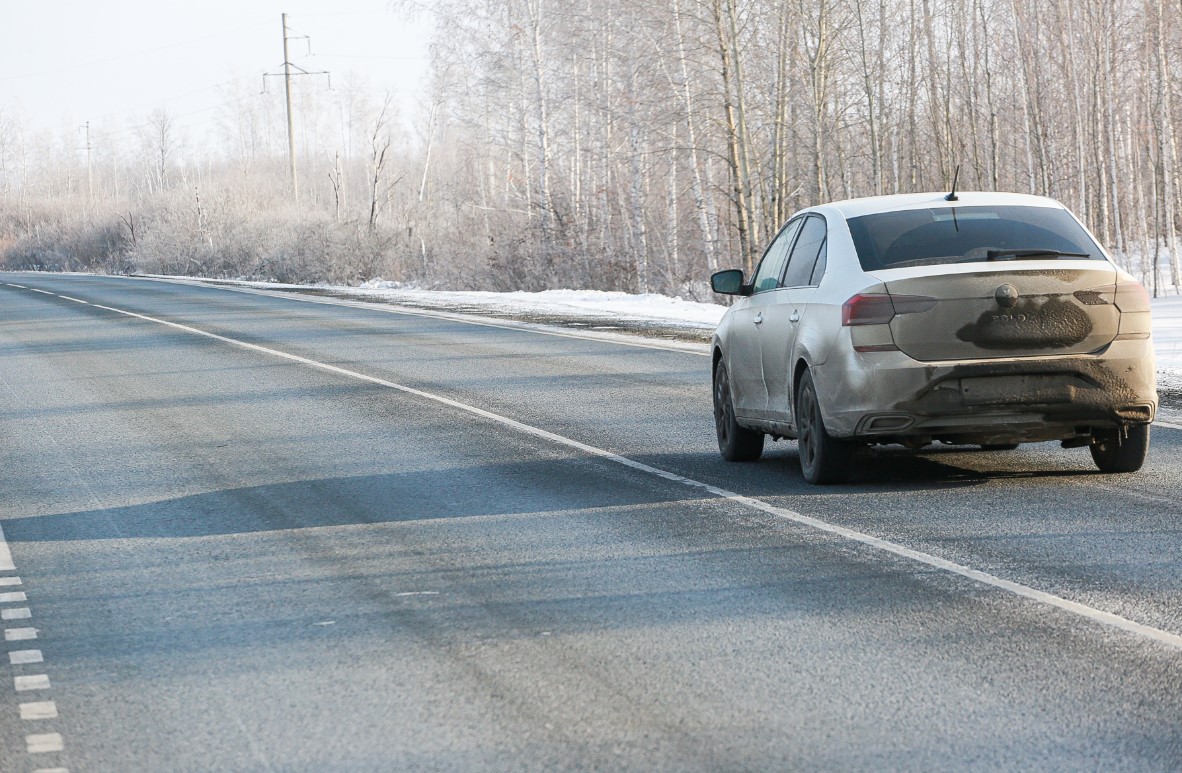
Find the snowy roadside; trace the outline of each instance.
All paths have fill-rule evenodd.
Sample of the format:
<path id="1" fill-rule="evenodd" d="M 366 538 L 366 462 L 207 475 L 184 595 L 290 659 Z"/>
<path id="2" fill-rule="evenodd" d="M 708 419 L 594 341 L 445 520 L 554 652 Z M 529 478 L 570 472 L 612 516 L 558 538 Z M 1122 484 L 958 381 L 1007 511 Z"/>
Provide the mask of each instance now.
<path id="1" fill-rule="evenodd" d="M 433 291 L 402 287 L 392 282 L 371 281 L 360 287 L 288 285 L 274 283 L 222 280 L 196 280 L 180 277 L 168 277 L 175 280 L 202 282 L 383 304 L 588 330 L 636 335 L 661 340 L 707 342 L 727 307 L 718 304 L 698 302 L 654 294 L 636 295 L 618 292 L 557 290 L 538 292 L 467 292 Z M 1164 411 L 1173 421 L 1182 418 L 1182 296 L 1171 296 L 1153 300 L 1153 327 L 1157 358 L 1158 384 Z"/>

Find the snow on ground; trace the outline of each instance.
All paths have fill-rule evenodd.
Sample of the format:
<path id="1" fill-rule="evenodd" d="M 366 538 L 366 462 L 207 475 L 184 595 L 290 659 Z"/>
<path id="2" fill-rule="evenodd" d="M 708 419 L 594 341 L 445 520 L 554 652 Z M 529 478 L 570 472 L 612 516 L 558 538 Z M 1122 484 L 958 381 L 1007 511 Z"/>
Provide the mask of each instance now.
<path id="1" fill-rule="evenodd" d="M 514 311 L 557 316 L 603 318 L 617 317 L 635 320 L 653 320 L 681 326 L 714 328 L 727 308 L 718 304 L 687 301 L 682 298 L 653 294 L 635 294 L 590 290 L 552 290 L 537 292 L 475 292 L 429 291 L 402 288 L 393 282 L 370 281 L 358 288 L 365 294 L 375 294 L 394 302 L 413 300 L 417 305 L 438 303 L 443 308 L 484 308 L 490 311 Z"/>
<path id="2" fill-rule="evenodd" d="M 1182 296 L 1171 296 L 1153 299 L 1153 335 L 1157 359 L 1158 379 L 1159 390 L 1163 392 L 1172 392 L 1175 397 L 1182 393 Z"/>

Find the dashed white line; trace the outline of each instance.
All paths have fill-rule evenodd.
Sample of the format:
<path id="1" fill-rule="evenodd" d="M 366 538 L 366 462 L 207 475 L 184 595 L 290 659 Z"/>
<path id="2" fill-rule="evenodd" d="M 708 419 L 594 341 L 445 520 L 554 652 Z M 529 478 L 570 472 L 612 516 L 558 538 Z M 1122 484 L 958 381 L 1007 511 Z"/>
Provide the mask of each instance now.
<path id="1" fill-rule="evenodd" d="M 64 742 L 60 733 L 48 733 L 30 734 L 25 736 L 27 751 L 30 755 L 58 753 L 64 750 Z M 40 721 L 56 719 L 59 715 L 55 702 L 51 700 L 24 702 L 19 704 L 20 718 L 24 721 Z M 13 676 L 14 690 L 18 693 L 49 690 L 51 686 L 48 674 L 30 674 Z M 9 662 L 14 667 L 44 663 L 44 653 L 39 649 L 15 649 L 8 652 Z M 31 627 L 4 628 L 4 641 L 9 642 L 33 641 L 38 638 L 37 630 Z M 2 528 L 0 528 L 0 571 L 15 571 L 13 559 Z M 0 609 L 0 620 L 18 620 L 31 618 L 31 610 L 27 607 Z M 28 601 L 24 591 L 0 591 L 0 603 L 17 603 Z M 12 588 L 22 586 L 22 579 L 18 576 L 2 576 L 0 580 L 0 587 Z M 68 773 L 67 768 L 39 768 L 37 773 Z"/>
<path id="2" fill-rule="evenodd" d="M 58 297 L 81 304 L 86 305 L 91 305 L 87 301 L 64 295 L 58 293 L 57 297 Z"/>
<path id="3" fill-rule="evenodd" d="M 701 491 L 761 512 L 827 533 L 1016 595 L 1078 616 L 1091 621 L 1141 636 L 1182 651 L 1182 636 L 1130 620 L 1124 617 L 1018 583 L 877 537 L 773 505 L 767 502 L 657 468 L 614 453 L 456 400 L 297 355 L 216 334 L 185 325 L 116 308 L 94 304 L 97 308 L 197 335 L 251 351 L 302 364 L 327 372 L 381 386 L 471 414 L 525 434 L 613 462 L 617 464 Z"/>
<path id="4" fill-rule="evenodd" d="M 43 734 L 32 734 L 26 736 L 26 741 L 28 753 L 33 754 L 49 753 L 60 752 L 64 750 L 64 742 L 62 736 L 58 733 L 47 733 Z"/>
<path id="5" fill-rule="evenodd" d="M 29 650 L 17 650 L 9 652 L 10 665 L 24 665 L 44 662 L 43 653 L 38 649 L 31 649 Z"/>
<path id="6" fill-rule="evenodd" d="M 55 293 L 35 288 L 29 288 L 34 292 L 47 295 L 55 295 Z"/>
<path id="7" fill-rule="evenodd" d="M 29 627 L 24 628 L 17 628 L 5 629 L 4 633 L 5 637 L 5 641 L 25 641 L 37 639 L 38 635 L 37 629 Z"/>
<path id="8" fill-rule="evenodd" d="M 54 701 L 42 701 L 38 702 L 33 702 L 21 703 L 19 706 L 21 720 L 32 721 L 57 718 L 59 715 Z"/>
<path id="9" fill-rule="evenodd" d="M 14 677 L 14 687 L 17 692 L 33 691 L 50 689 L 50 683 L 48 675 L 44 674 L 37 674 L 33 675 L 23 675 Z"/>

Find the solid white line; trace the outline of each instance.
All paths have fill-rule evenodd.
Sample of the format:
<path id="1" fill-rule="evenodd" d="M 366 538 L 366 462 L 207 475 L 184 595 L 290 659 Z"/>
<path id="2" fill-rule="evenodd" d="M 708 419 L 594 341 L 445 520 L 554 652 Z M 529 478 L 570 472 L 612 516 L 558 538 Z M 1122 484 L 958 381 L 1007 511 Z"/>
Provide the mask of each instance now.
<path id="1" fill-rule="evenodd" d="M 23 592 L 4 592 L 0 594 L 0 603 L 8 603 L 23 602 L 27 601 L 27 595 Z"/>
<path id="2" fill-rule="evenodd" d="M 62 752 L 64 748 L 64 742 L 62 736 L 58 733 L 48 733 L 46 734 L 32 734 L 26 736 L 27 751 L 31 754 Z"/>
<path id="3" fill-rule="evenodd" d="M 0 527 L 0 571 L 14 571 L 15 567 L 8 544 L 4 535 L 2 527 Z"/>
<path id="4" fill-rule="evenodd" d="M 621 334 L 568 331 L 537 323 L 496 319 L 472 313 L 462 313 L 423 309 L 378 301 L 352 300 L 312 297 L 298 292 L 287 292 L 166 277 L 142 277 L 147 281 L 153 281 L 222 290 L 315 304 L 361 309 L 391 314 L 437 319 L 470 325 L 533 333 L 555 337 L 568 338 L 701 356 L 710 356 L 709 344 L 664 342 Z"/>
<path id="5" fill-rule="evenodd" d="M 44 662 L 43 654 L 41 650 L 35 649 L 29 650 L 17 650 L 9 652 L 10 665 L 24 665 Z"/>
<path id="6" fill-rule="evenodd" d="M 31 618 L 31 611 L 27 608 L 11 608 L 0 610 L 0 620 L 12 620 L 27 619 Z"/>
<path id="7" fill-rule="evenodd" d="M 24 628 L 15 628 L 5 629 L 4 633 L 5 637 L 5 641 L 24 641 L 37 639 L 38 634 L 37 629 L 29 627 Z"/>
<path id="8" fill-rule="evenodd" d="M 18 586 L 22 584 L 21 578 L 16 576 L 10 577 L 0 577 L 0 587 Z"/>
<path id="9" fill-rule="evenodd" d="M 1182 430 L 1182 425 L 1174 423 L 1159 420 L 1155 420 L 1153 424 L 1156 426 L 1167 428 L 1175 430 Z"/>
<path id="10" fill-rule="evenodd" d="M 89 302 L 79 299 L 64 295 L 58 294 L 58 297 L 71 301 L 82 304 L 86 305 L 90 305 Z"/>
<path id="11" fill-rule="evenodd" d="M 59 715 L 54 701 L 43 701 L 41 702 L 34 702 L 22 703 L 19 705 L 20 713 L 21 720 L 40 720 L 57 718 Z"/>
<path id="12" fill-rule="evenodd" d="M 188 326 L 123 310 L 94 304 L 98 308 L 183 331 L 328 372 L 382 386 L 472 414 L 517 431 L 595 456 L 649 474 L 696 489 L 768 514 L 831 534 L 1056 608 L 1098 623 L 1138 635 L 1182 651 L 1182 636 L 1136 622 L 1114 614 L 916 550 L 867 534 L 833 524 L 747 496 L 641 463 L 611 452 L 459 401 L 300 356 L 219 335 Z"/>
<path id="13" fill-rule="evenodd" d="M 17 676 L 14 679 L 14 688 L 18 692 L 41 690 L 50 689 L 50 682 L 48 676 L 44 674 Z"/>

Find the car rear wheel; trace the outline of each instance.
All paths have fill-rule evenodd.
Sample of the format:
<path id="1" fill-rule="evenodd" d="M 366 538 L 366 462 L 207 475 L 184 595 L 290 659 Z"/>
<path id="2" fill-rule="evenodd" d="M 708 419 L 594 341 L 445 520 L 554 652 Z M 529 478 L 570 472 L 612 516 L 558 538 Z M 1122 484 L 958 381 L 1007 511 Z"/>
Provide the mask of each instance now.
<path id="1" fill-rule="evenodd" d="M 1092 457 L 1097 467 L 1104 473 L 1120 473 L 1135 472 L 1141 468 L 1147 455 L 1149 445 L 1150 425 L 1146 424 L 1129 425 L 1124 429 L 1098 430 L 1093 432 L 1090 448 Z"/>
<path id="2" fill-rule="evenodd" d="M 800 463 L 804 477 L 809 483 L 816 484 L 842 483 L 848 481 L 856 448 L 854 443 L 833 438 L 826 431 L 811 373 L 806 370 L 803 375 L 797 392 L 796 415 Z"/>
<path id="3" fill-rule="evenodd" d="M 741 427 L 736 420 L 728 375 L 724 364 L 720 361 L 715 368 L 714 379 L 714 412 L 719 450 L 725 460 L 735 462 L 754 461 L 760 458 L 764 444 L 764 433 Z"/>

